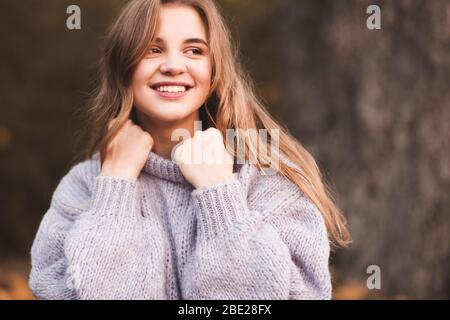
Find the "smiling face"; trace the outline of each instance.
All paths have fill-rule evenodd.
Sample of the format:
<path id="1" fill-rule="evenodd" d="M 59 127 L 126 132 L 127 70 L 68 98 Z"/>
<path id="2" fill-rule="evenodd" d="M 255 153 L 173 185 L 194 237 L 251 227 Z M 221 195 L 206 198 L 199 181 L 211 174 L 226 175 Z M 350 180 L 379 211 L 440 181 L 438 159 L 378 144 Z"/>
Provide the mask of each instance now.
<path id="1" fill-rule="evenodd" d="M 210 90 L 212 69 L 209 49 L 207 43 L 207 34 L 201 18 L 195 9 L 188 6 L 169 4 L 165 4 L 161 8 L 154 42 L 150 46 L 146 55 L 137 66 L 134 72 L 132 80 L 132 86 L 134 97 L 134 105 L 138 114 L 145 114 L 146 118 L 152 122 L 162 122 L 179 121 L 195 114 L 207 98 Z M 181 86 L 170 85 L 178 82 Z M 163 83 L 161 87 L 158 83 Z"/>

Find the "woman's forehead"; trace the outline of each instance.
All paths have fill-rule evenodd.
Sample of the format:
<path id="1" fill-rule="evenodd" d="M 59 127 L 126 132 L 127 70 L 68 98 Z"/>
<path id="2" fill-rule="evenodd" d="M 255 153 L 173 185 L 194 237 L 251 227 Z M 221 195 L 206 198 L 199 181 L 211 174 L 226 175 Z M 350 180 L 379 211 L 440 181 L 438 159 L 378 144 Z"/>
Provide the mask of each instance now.
<path id="1" fill-rule="evenodd" d="M 156 37 L 163 39 L 171 38 L 188 39 L 193 39 L 197 38 L 206 40 L 206 29 L 200 16 L 196 10 L 190 6 L 169 4 L 171 5 L 163 5 L 160 10 L 158 20 L 156 31 Z"/>

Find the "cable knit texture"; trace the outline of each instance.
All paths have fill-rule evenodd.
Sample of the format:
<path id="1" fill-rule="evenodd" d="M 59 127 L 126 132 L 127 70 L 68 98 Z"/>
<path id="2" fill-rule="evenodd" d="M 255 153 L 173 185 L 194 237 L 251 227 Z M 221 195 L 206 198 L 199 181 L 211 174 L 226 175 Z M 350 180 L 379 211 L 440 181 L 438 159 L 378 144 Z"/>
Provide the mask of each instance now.
<path id="1" fill-rule="evenodd" d="M 32 267 L 29 280 L 30 287 L 35 296 L 40 299 L 274 299 L 331 299 L 331 282 L 328 264 L 330 248 L 325 225 L 321 214 L 293 183 L 280 175 L 263 175 L 255 166 L 248 163 L 234 166 L 235 175 L 233 180 L 197 189 L 187 182 L 175 162 L 151 152 L 139 177 L 133 180 L 100 175 L 100 158 L 98 152 L 91 158 L 74 166 L 61 180 L 52 197 L 51 203 L 41 222 L 31 249 Z"/>

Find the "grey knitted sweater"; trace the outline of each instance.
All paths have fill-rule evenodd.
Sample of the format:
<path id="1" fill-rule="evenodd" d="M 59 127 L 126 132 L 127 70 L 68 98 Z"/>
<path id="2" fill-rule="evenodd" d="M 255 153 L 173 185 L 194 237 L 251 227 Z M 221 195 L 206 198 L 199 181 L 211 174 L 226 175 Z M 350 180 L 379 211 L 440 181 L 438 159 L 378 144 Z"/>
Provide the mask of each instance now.
<path id="1" fill-rule="evenodd" d="M 98 151 L 93 157 L 74 166 L 61 180 L 52 197 L 51 203 L 41 222 L 31 249 L 32 267 L 28 285 L 38 299 L 306 299 L 331 299 L 331 281 L 328 264 L 330 249 L 326 228 L 320 212 L 289 180 L 279 175 L 262 175 L 256 167 L 248 163 L 234 166 L 235 179 L 211 186 L 196 189 L 185 179 L 176 163 L 151 152 L 139 177 L 133 180 L 116 177 L 99 175 L 101 167 Z"/>

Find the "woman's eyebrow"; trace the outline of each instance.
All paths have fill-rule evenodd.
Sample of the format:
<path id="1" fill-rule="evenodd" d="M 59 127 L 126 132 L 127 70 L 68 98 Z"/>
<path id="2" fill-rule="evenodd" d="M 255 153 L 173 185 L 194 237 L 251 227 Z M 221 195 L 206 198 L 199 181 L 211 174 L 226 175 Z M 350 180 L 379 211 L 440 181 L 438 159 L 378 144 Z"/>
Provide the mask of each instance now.
<path id="1" fill-rule="evenodd" d="M 207 48 L 208 46 L 208 45 L 206 41 L 200 38 L 188 38 L 183 41 L 184 44 L 191 43 L 199 43 L 204 44 Z M 157 43 L 164 43 L 164 40 L 160 38 L 156 38 L 155 41 Z"/>
<path id="2" fill-rule="evenodd" d="M 200 38 L 190 38 L 186 39 L 183 43 L 199 43 L 204 44 L 207 48 L 208 46 L 208 45 L 206 41 Z"/>

